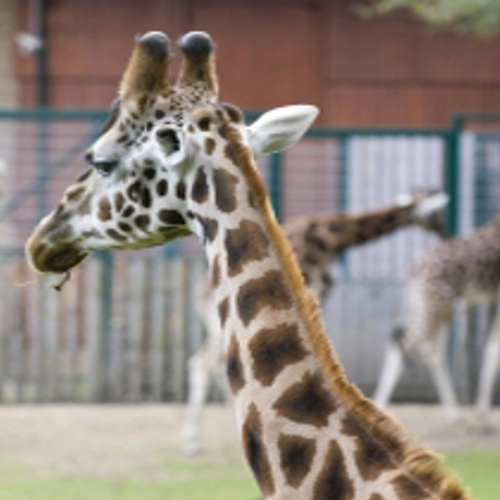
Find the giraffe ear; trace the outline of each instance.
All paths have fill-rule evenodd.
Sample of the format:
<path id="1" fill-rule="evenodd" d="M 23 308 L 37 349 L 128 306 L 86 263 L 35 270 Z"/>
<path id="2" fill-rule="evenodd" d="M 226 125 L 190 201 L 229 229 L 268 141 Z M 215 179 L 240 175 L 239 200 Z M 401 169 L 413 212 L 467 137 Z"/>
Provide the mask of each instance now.
<path id="1" fill-rule="evenodd" d="M 285 149 L 299 140 L 311 125 L 319 111 L 315 106 L 307 105 L 293 105 L 274 109 L 261 116 L 258 120 L 248 127 L 250 149 L 256 157 L 264 154 L 268 154 Z"/>

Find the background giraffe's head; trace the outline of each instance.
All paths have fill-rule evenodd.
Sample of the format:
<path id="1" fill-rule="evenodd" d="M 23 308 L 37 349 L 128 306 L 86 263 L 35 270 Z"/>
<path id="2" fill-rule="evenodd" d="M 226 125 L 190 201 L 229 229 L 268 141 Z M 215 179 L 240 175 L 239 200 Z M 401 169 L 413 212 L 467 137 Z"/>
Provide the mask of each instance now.
<path id="1" fill-rule="evenodd" d="M 302 135 L 316 116 L 318 110 L 311 106 L 290 106 L 269 112 L 248 128 L 243 123 L 241 112 L 232 105 L 218 104 L 214 44 L 208 34 L 201 32 L 190 32 L 179 40 L 178 45 L 184 57 L 177 85 L 171 87 L 165 78 L 169 57 L 169 41 L 163 33 L 151 32 L 137 39 L 131 58 L 123 76 L 118 99 L 113 106 L 111 117 L 97 140 L 86 153 L 86 160 L 93 167 L 67 189 L 56 209 L 39 223 L 27 243 L 27 256 L 34 268 L 41 272 L 62 273 L 77 265 L 91 252 L 98 249 L 133 249 L 158 245 L 187 235 L 196 230 L 194 222 L 188 218 L 187 200 L 193 193 L 186 180 L 193 177 L 192 171 L 199 166 L 200 155 L 211 156 L 219 133 L 213 128 L 216 121 L 226 121 L 239 128 L 242 138 L 254 155 L 265 154 L 288 146 Z"/>

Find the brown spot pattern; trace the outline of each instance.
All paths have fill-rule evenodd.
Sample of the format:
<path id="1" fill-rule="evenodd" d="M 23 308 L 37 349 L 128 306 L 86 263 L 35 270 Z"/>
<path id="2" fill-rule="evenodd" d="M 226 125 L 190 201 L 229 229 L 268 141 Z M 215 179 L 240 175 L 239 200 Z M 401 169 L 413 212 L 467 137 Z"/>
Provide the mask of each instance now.
<path id="1" fill-rule="evenodd" d="M 280 457 L 280 464 L 288 484 L 294 488 L 298 488 L 301 484 L 303 480 L 310 471 L 316 450 L 315 440 L 293 435 L 281 435 L 278 441 L 278 446 Z"/>
<path id="2" fill-rule="evenodd" d="M 264 386 L 268 386 L 272 384 L 279 373 L 287 366 L 301 361 L 308 354 L 303 345 L 299 336 L 298 327 L 296 324 L 284 323 L 272 328 L 264 328 L 257 332 L 252 338 L 249 343 L 249 349 L 252 356 L 252 365 L 254 377 L 261 382 Z"/>
<path id="3" fill-rule="evenodd" d="M 114 195 L 114 203 L 116 211 L 119 212 L 122 210 L 125 200 L 123 195 L 119 192 Z"/>
<path id="4" fill-rule="evenodd" d="M 153 168 L 146 168 L 144 171 L 144 176 L 149 180 L 151 180 L 155 178 L 156 174 L 156 170 Z"/>
<path id="5" fill-rule="evenodd" d="M 130 232 L 132 231 L 132 227 L 128 224 L 124 222 L 120 221 L 118 224 L 119 229 L 125 232 Z"/>
<path id="6" fill-rule="evenodd" d="M 265 233 L 257 223 L 247 220 L 243 220 L 237 229 L 229 230 L 227 232 L 225 243 L 227 252 L 228 274 L 232 277 L 240 273 L 243 269 L 246 263 L 265 259 L 269 254 L 269 241 Z"/>
<path id="7" fill-rule="evenodd" d="M 204 117 L 200 119 L 197 124 L 200 130 L 203 131 L 208 131 L 210 127 L 211 121 L 212 120 L 208 117 Z"/>
<path id="8" fill-rule="evenodd" d="M 148 228 L 150 222 L 150 218 L 147 214 L 143 214 L 135 217 L 134 222 L 135 223 L 137 227 L 146 232 Z"/>
<path id="9" fill-rule="evenodd" d="M 108 198 L 104 196 L 100 198 L 98 206 L 98 218 L 103 221 L 107 221 L 111 219 L 111 205 Z"/>
<path id="10" fill-rule="evenodd" d="M 141 182 L 140 181 L 136 181 L 130 185 L 127 189 L 126 192 L 128 196 L 129 199 L 136 202 L 139 201 L 142 188 Z"/>
<path id="11" fill-rule="evenodd" d="M 106 230 L 106 234 L 111 238 L 118 241 L 122 242 L 126 241 L 127 238 L 123 235 L 118 232 L 114 229 L 111 228 Z"/>
<path id="12" fill-rule="evenodd" d="M 141 193 L 141 204 L 146 208 L 150 208 L 152 203 L 152 199 L 150 190 L 147 186 L 143 186 Z"/>
<path id="13" fill-rule="evenodd" d="M 205 140 L 205 151 L 207 155 L 212 155 L 214 150 L 215 150 L 216 144 L 215 140 L 213 138 L 209 137 L 208 136 Z"/>
<path id="14" fill-rule="evenodd" d="M 388 450 L 372 437 L 355 416 L 348 414 L 343 423 L 342 432 L 355 438 L 356 448 L 354 456 L 359 471 L 364 480 L 375 480 L 382 472 L 395 468 Z"/>
<path id="15" fill-rule="evenodd" d="M 221 271 L 219 259 L 219 256 L 216 256 L 213 261 L 211 276 L 211 285 L 214 289 L 218 287 L 220 283 L 221 275 Z"/>
<path id="16" fill-rule="evenodd" d="M 229 103 L 221 103 L 221 107 L 226 111 L 231 122 L 236 123 L 241 123 L 243 120 L 243 115 L 240 109 L 233 105 Z"/>
<path id="17" fill-rule="evenodd" d="M 251 208 L 255 208 L 256 206 L 254 193 L 250 191 L 249 191 L 247 195 L 248 199 L 248 203 Z"/>
<path id="18" fill-rule="evenodd" d="M 392 480 L 392 484 L 398 497 L 411 499 L 412 500 L 426 500 L 428 497 L 428 493 L 416 482 L 405 475 L 401 475 Z"/>
<path id="19" fill-rule="evenodd" d="M 226 370 L 231 390 L 234 395 L 245 385 L 244 371 L 240 356 L 240 350 L 238 342 L 235 335 L 233 334 L 230 341 L 226 357 Z"/>
<path id="20" fill-rule="evenodd" d="M 124 209 L 123 214 L 122 212 L 123 217 L 130 217 L 135 211 L 135 207 L 131 205 L 129 205 Z"/>
<path id="21" fill-rule="evenodd" d="M 158 214 L 159 219 L 164 223 L 170 225 L 185 225 L 185 220 L 181 213 L 177 211 L 173 210 L 161 209 Z"/>
<path id="22" fill-rule="evenodd" d="M 93 170 L 94 169 L 89 169 L 76 179 L 76 182 L 81 183 L 79 182 L 83 182 L 92 174 Z"/>
<path id="23" fill-rule="evenodd" d="M 66 192 L 66 196 L 68 201 L 73 202 L 77 201 L 82 197 L 86 190 L 86 186 L 78 186 L 75 188 L 71 189 Z"/>
<path id="24" fill-rule="evenodd" d="M 380 494 L 376 493 L 375 493 L 368 499 L 371 500 L 384 500 L 384 499 Z"/>
<path id="25" fill-rule="evenodd" d="M 186 185 L 184 181 L 182 180 L 178 182 L 176 186 L 176 194 L 179 199 L 184 200 L 185 200 L 186 196 Z"/>
<path id="26" fill-rule="evenodd" d="M 280 271 L 272 270 L 267 272 L 260 278 L 250 280 L 241 286 L 237 296 L 237 302 L 238 314 L 245 326 L 246 326 L 257 316 L 260 311 L 266 307 L 276 310 L 284 310 L 289 309 L 292 305 L 292 300 L 290 292 Z"/>
<path id="27" fill-rule="evenodd" d="M 205 202 L 208 198 L 209 190 L 206 176 L 204 167 L 200 166 L 197 171 L 194 183 L 193 184 L 191 192 L 191 198 L 196 202 L 200 204 Z"/>
<path id="28" fill-rule="evenodd" d="M 331 441 L 325 460 L 325 463 L 315 483 L 314 487 L 313 496 L 314 500 L 354 500 L 354 489 L 353 484 L 348 475 L 343 453 L 336 441 Z"/>
<path id="29" fill-rule="evenodd" d="M 245 455 L 264 497 L 272 496 L 275 490 L 274 481 L 271 473 L 271 469 L 265 446 L 262 437 L 262 424 L 260 415 L 255 405 L 251 404 L 242 431 L 243 444 Z"/>
<path id="30" fill-rule="evenodd" d="M 236 186 L 238 182 L 238 178 L 232 174 L 220 168 L 214 170 L 214 175 L 215 199 L 218 209 L 227 213 L 234 211 L 237 205 L 236 192 Z"/>
<path id="31" fill-rule="evenodd" d="M 336 402 L 331 394 L 324 386 L 324 380 L 320 373 L 306 373 L 299 382 L 295 383 L 284 392 L 274 404 L 273 407 L 281 416 L 293 421 L 318 427 L 326 426 L 330 415 L 336 410 L 337 406 Z"/>
<path id="32" fill-rule="evenodd" d="M 213 242 L 217 236 L 218 230 L 219 225 L 217 220 L 203 217 L 199 215 L 194 215 L 201 224 L 205 241 Z"/>
<path id="33" fill-rule="evenodd" d="M 162 179 L 157 183 L 156 187 L 156 191 L 158 196 L 164 196 L 167 194 L 168 190 L 168 183 L 166 179 Z"/>
<path id="34" fill-rule="evenodd" d="M 218 312 L 222 328 L 224 326 L 228 316 L 229 310 L 229 299 L 227 298 L 223 300 L 218 304 Z"/>

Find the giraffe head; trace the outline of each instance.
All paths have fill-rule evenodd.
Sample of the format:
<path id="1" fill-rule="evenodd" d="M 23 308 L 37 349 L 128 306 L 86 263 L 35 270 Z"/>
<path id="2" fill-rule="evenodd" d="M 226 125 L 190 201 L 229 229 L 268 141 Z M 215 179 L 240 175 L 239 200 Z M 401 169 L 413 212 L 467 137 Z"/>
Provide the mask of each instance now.
<path id="1" fill-rule="evenodd" d="M 218 103 L 214 45 L 209 35 L 202 32 L 190 32 L 177 42 L 183 56 L 180 76 L 173 87 L 165 79 L 169 58 L 169 39 L 161 32 L 151 32 L 136 39 L 135 47 L 122 79 L 118 98 L 112 109 L 112 113 L 100 136 L 85 155 L 91 168 L 66 190 L 57 208 L 40 222 L 29 239 L 26 247 L 28 259 L 34 268 L 40 272 L 63 273 L 77 265 L 95 249 L 134 249 L 159 245 L 205 229 L 189 208 L 190 200 L 205 196 L 208 175 L 220 137 L 221 124 L 227 123 L 239 130 L 243 142 L 255 156 L 284 148 L 297 140 L 310 125 L 318 111 L 312 106 L 290 106 L 269 112 L 249 127 L 244 125 L 241 112 L 232 105 Z M 206 170 L 195 176 L 195 171 L 204 161 Z"/>

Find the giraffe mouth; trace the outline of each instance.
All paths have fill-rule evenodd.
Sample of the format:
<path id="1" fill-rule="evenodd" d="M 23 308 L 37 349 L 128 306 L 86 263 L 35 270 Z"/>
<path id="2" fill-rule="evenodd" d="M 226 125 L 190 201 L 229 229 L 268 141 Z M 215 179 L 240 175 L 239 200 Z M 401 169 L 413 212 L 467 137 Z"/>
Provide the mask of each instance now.
<path id="1" fill-rule="evenodd" d="M 30 262 L 37 271 L 43 273 L 52 273 L 56 274 L 65 273 L 79 264 L 89 255 L 89 252 L 79 249 L 69 245 L 57 249 L 48 247 L 42 245 L 37 249 L 32 252 L 29 252 Z"/>

